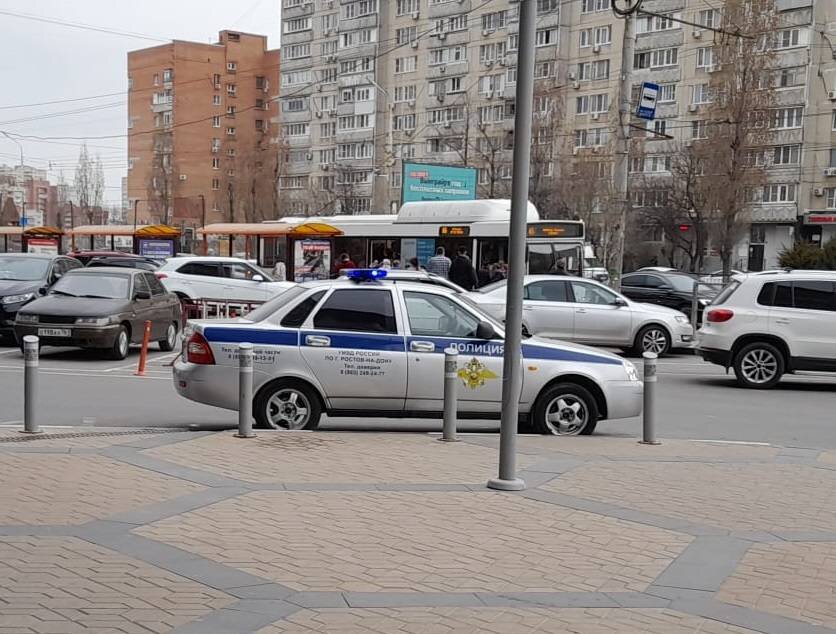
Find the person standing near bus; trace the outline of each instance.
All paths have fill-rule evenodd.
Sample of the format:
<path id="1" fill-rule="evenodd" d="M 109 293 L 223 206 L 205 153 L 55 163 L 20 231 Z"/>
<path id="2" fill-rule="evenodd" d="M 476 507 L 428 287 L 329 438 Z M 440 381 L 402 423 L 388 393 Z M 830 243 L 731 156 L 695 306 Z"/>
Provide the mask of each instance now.
<path id="1" fill-rule="evenodd" d="M 426 266 L 426 270 L 430 273 L 438 275 L 447 279 L 453 262 L 446 256 L 444 247 L 440 246 L 436 249 L 436 255 L 429 259 Z"/>
<path id="2" fill-rule="evenodd" d="M 344 269 L 353 269 L 358 267 L 351 259 L 347 252 L 340 255 L 339 261 L 334 267 L 335 276 L 339 276 L 340 272 Z"/>
<path id="3" fill-rule="evenodd" d="M 449 280 L 455 283 L 468 291 L 473 290 L 478 284 L 478 278 L 474 267 L 468 255 L 465 247 L 461 246 L 458 249 L 456 257 L 452 262 L 449 271 Z"/>

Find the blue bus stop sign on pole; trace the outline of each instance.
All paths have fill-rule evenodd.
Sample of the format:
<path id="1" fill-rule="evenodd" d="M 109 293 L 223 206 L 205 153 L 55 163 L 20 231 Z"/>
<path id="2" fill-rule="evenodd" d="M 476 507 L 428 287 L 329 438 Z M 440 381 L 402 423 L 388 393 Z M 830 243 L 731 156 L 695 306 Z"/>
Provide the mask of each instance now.
<path id="1" fill-rule="evenodd" d="M 651 120 L 655 119 L 656 111 L 656 107 L 659 89 L 659 85 L 651 82 L 644 82 L 642 85 L 636 112 L 636 117 L 644 119 Z"/>

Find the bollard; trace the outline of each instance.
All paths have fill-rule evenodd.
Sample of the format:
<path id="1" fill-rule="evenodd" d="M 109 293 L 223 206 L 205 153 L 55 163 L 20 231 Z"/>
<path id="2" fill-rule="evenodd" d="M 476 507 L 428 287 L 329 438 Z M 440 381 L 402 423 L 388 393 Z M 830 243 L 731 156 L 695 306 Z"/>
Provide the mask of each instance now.
<path id="1" fill-rule="evenodd" d="M 239 438 L 252 438 L 256 436 L 252 429 L 253 370 L 253 347 L 251 343 L 240 343 L 238 348 L 239 358 L 239 406 L 238 433 L 234 435 Z"/>
<path id="2" fill-rule="evenodd" d="M 655 445 L 662 444 L 656 439 L 655 422 L 655 392 L 657 381 L 657 354 L 649 352 L 643 352 L 644 366 L 643 414 L 642 421 L 642 436 L 641 444 L 646 444 Z"/>
<path id="3" fill-rule="evenodd" d="M 152 322 L 150 321 L 145 321 L 141 351 L 137 369 L 135 373 L 136 376 L 144 376 L 146 367 L 148 348 L 150 341 Z"/>
<path id="4" fill-rule="evenodd" d="M 35 406 L 38 395 L 39 337 L 32 335 L 28 335 L 23 337 L 25 366 L 24 377 L 24 428 L 22 433 L 38 434 L 42 433 L 37 422 Z"/>
<path id="5" fill-rule="evenodd" d="M 452 346 L 444 350 L 444 377 L 443 400 L 443 431 L 441 440 L 447 442 L 456 442 L 457 408 L 457 385 L 458 377 L 457 373 L 458 365 L 457 361 L 458 357 L 458 350 Z"/>
<path id="6" fill-rule="evenodd" d="M 698 295 L 699 281 L 695 279 L 693 284 L 690 319 L 695 335 L 699 325 L 698 322 L 698 313 L 699 299 Z"/>

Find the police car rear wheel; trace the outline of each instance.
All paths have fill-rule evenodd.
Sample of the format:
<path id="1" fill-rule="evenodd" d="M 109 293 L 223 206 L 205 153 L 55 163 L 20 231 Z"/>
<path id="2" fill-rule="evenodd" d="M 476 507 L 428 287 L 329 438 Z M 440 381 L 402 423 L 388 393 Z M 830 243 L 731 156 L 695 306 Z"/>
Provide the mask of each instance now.
<path id="1" fill-rule="evenodd" d="M 266 428 L 295 430 L 308 429 L 315 429 L 318 425 L 321 414 L 321 409 L 319 401 L 309 388 L 301 383 L 279 381 L 261 391 L 256 399 L 254 410 L 256 421 L 260 427 Z"/>
<path id="2" fill-rule="evenodd" d="M 589 435 L 594 431 L 599 415 L 597 404 L 594 397 L 587 389 L 580 385 L 572 383 L 561 383 L 548 388 L 539 398 L 534 408 L 532 424 L 536 430 L 543 434 L 556 435 Z"/>

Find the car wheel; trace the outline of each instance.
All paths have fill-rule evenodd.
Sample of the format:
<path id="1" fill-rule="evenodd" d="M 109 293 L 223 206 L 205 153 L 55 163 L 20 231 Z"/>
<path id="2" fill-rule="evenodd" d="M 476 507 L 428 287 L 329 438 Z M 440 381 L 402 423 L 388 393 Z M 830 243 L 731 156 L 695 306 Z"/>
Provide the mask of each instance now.
<path id="1" fill-rule="evenodd" d="M 289 380 L 280 380 L 270 384 L 259 392 L 254 403 L 254 416 L 258 426 L 264 428 L 298 430 L 304 429 L 313 430 L 318 426 L 321 415 L 321 406 L 318 398 L 311 388 L 301 382 Z"/>
<path id="2" fill-rule="evenodd" d="M 107 351 L 108 358 L 115 360 L 123 360 L 128 356 L 130 341 L 127 330 L 124 326 L 120 326 L 119 330 L 111 347 Z"/>
<path id="3" fill-rule="evenodd" d="M 159 348 L 161 351 L 168 352 L 173 350 L 176 345 L 176 342 L 178 330 L 178 326 L 176 322 L 170 322 L 166 331 L 166 337 L 158 342 Z"/>
<path id="4" fill-rule="evenodd" d="M 560 383 L 546 389 L 539 397 L 532 411 L 530 423 L 533 428 L 540 433 L 552 435 L 587 435 L 592 434 L 596 426 L 599 415 L 598 407 L 594 397 L 587 389 L 580 385 L 573 383 Z"/>
<path id="5" fill-rule="evenodd" d="M 668 332 L 663 326 L 651 324 L 642 328 L 636 336 L 634 348 L 637 353 L 651 352 L 656 354 L 661 357 L 665 355 L 670 351 L 671 345 L 671 338 Z"/>
<path id="6" fill-rule="evenodd" d="M 734 369 L 738 384 L 742 387 L 758 389 L 769 389 L 778 383 L 785 371 L 785 363 L 784 356 L 778 348 L 768 342 L 755 342 L 744 346 L 736 354 L 734 360 Z"/>

